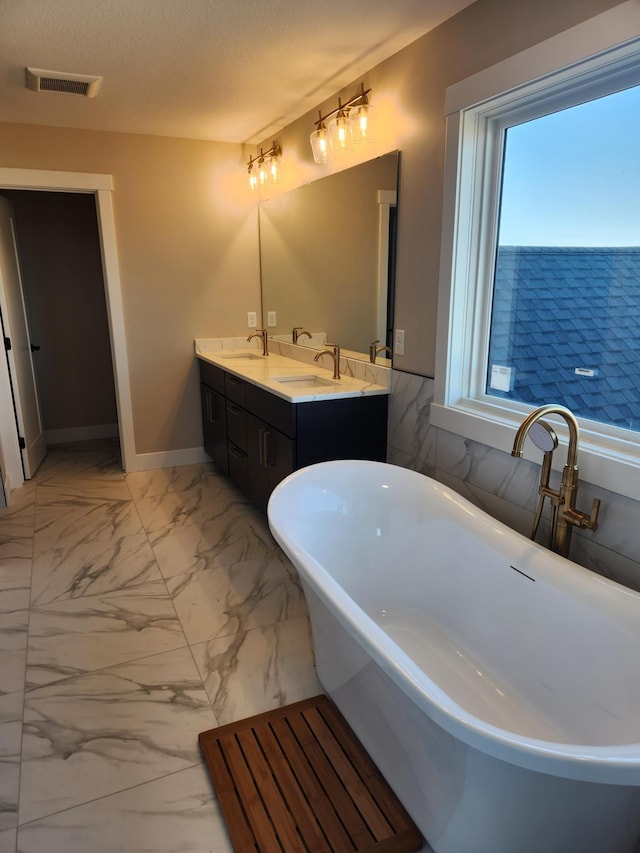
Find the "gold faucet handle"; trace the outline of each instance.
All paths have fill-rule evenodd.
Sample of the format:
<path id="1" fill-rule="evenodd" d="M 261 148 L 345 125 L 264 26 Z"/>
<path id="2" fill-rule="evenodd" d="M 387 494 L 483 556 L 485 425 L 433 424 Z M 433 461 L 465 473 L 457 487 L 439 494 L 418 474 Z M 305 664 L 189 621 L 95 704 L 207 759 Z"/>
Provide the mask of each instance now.
<path id="1" fill-rule="evenodd" d="M 601 502 L 601 500 L 597 498 L 593 500 L 591 515 L 588 517 L 585 516 L 585 522 L 583 526 L 584 527 L 594 532 L 597 528 L 597 523 Z"/>
<path id="2" fill-rule="evenodd" d="M 598 525 L 597 522 L 600 508 L 601 500 L 596 498 L 593 502 L 591 513 L 590 515 L 573 508 L 567 508 L 563 510 L 563 515 L 566 520 L 573 525 L 582 529 L 588 529 L 592 531 L 596 530 Z"/>

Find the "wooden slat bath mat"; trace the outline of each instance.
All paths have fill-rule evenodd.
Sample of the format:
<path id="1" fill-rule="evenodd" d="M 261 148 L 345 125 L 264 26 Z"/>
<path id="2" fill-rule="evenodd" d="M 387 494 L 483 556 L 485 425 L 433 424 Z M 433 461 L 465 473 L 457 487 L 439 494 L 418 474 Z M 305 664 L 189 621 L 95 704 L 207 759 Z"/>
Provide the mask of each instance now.
<path id="1" fill-rule="evenodd" d="M 236 853 L 411 853 L 423 847 L 421 835 L 331 700 L 322 695 L 201 733 L 199 741 Z"/>

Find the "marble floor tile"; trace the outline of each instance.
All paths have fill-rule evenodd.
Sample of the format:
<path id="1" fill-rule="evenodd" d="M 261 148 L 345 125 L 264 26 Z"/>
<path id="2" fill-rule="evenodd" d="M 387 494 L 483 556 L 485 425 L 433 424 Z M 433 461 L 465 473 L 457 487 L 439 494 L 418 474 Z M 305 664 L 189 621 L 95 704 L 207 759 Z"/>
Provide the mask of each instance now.
<path id="1" fill-rule="evenodd" d="M 19 820 L 22 824 L 191 767 L 199 762 L 197 734 L 218 725 L 189 650 L 185 648 L 38 688 L 27 694 L 25 704 L 20 791 Z"/>
<path id="2" fill-rule="evenodd" d="M 200 463 L 191 465 L 179 466 L 131 473 L 126 475 L 126 482 L 133 498 L 137 500 L 149 496 L 159 496 L 169 492 L 181 492 L 190 490 L 211 482 L 229 483 L 228 479 L 218 472 L 212 463 Z"/>
<path id="3" fill-rule="evenodd" d="M 186 640 L 163 581 L 159 580 L 130 589 L 62 601 L 33 609 L 30 616 L 26 683 L 29 688 L 182 647 L 186 645 Z"/>
<path id="4" fill-rule="evenodd" d="M 193 646 L 192 650 L 217 718 L 221 725 L 316 695 L 324 692 L 316 674 L 309 621 L 306 615 L 265 627 L 240 632 Z"/>
<path id="5" fill-rule="evenodd" d="M 134 535 L 57 548 L 37 553 L 34 558 L 31 582 L 31 601 L 34 606 L 65 599 L 97 594 L 129 588 L 162 578 L 145 532 Z M 2 581 L 0 568 L 0 586 Z"/>
<path id="6" fill-rule="evenodd" d="M 78 500 L 82 501 L 86 500 L 93 501 L 97 500 L 114 501 L 131 501 L 131 494 L 124 479 L 97 479 L 80 483 L 72 482 L 61 484 L 47 482 L 38 485 L 36 503 L 38 508 L 50 506 L 65 508 L 70 501 Z"/>
<path id="7" fill-rule="evenodd" d="M 18 853 L 144 853 L 233 853 L 220 812 L 203 766 L 195 766 L 159 779 L 34 822 L 20 828 Z"/>
<path id="8" fill-rule="evenodd" d="M 150 495 L 136 500 L 135 504 L 141 519 L 144 529 L 148 532 L 153 532 L 168 526 L 175 527 L 181 526 L 189 522 L 190 512 L 184 501 L 182 493 L 170 492 L 159 495 Z"/>
<path id="9" fill-rule="evenodd" d="M 307 613 L 306 604 L 298 578 L 291 566 L 277 556 L 268 559 L 250 561 L 169 578 L 166 583 L 189 644 L 193 644 L 304 615 Z"/>
<path id="10" fill-rule="evenodd" d="M 119 450 L 116 445 L 105 443 L 101 445 L 93 442 L 84 442 L 77 445 L 49 449 L 45 458 L 34 478 L 38 485 L 45 483 L 52 484 L 63 484 L 88 482 L 98 479 L 102 481 L 106 479 L 124 480 Z"/>
<path id="11" fill-rule="evenodd" d="M 188 524 L 181 527 L 168 526 L 150 533 L 149 539 L 162 575 L 167 578 L 180 574 L 229 565 L 235 563 L 267 558 L 278 553 L 279 549 L 268 529 L 266 519 L 250 507 L 238 508 L 229 510 L 218 517 L 200 525 Z"/>
<path id="12" fill-rule="evenodd" d="M 29 603 L 32 569 L 31 553 L 27 558 L 15 554 L 16 549 L 12 549 L 9 544 L 0 545 L 0 614 L 28 608 Z M 13 551 L 15 556 L 10 556 Z"/>
<path id="13" fill-rule="evenodd" d="M 20 760 L 24 695 L 21 691 L 0 697 L 0 833 L 17 825 Z"/>
<path id="14" fill-rule="evenodd" d="M 7 613 L 3 613 L 0 620 L 0 696 L 23 690 L 25 685 L 25 673 L 27 649 L 29 610 L 17 610 Z"/>
<path id="15" fill-rule="evenodd" d="M 61 547 L 84 544 L 98 540 L 107 540 L 141 533 L 142 523 L 132 500 L 106 500 L 98 498 L 84 499 L 68 497 L 63 503 L 36 508 L 36 526 L 34 542 L 34 553 Z"/>

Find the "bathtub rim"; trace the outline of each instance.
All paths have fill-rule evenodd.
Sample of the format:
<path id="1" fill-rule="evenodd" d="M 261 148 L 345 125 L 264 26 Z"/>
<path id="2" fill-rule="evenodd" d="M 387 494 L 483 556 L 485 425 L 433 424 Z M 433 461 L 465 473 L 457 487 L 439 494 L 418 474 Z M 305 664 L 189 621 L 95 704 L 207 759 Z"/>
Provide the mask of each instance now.
<path id="1" fill-rule="evenodd" d="M 449 697 L 360 607 L 322 565 L 303 548 L 295 543 L 278 524 L 292 487 L 336 467 L 354 466 L 363 470 L 386 472 L 386 480 L 393 468 L 393 476 L 407 477 L 423 484 L 423 480 L 467 505 L 473 511 L 541 552 L 546 550 L 494 518 L 447 486 L 426 475 L 388 463 L 360 460 L 338 460 L 314 464 L 292 473 L 275 488 L 268 505 L 268 519 L 273 536 L 308 584 L 364 649 L 420 709 L 447 732 L 472 747 L 509 763 L 539 772 L 575 780 L 617 785 L 640 785 L 640 743 L 601 746 L 548 741 L 521 735 L 494 725 L 472 714 Z M 571 561 L 558 558 L 577 570 L 593 575 L 593 580 L 637 598 L 640 609 L 640 594 L 615 582 L 590 572 Z"/>

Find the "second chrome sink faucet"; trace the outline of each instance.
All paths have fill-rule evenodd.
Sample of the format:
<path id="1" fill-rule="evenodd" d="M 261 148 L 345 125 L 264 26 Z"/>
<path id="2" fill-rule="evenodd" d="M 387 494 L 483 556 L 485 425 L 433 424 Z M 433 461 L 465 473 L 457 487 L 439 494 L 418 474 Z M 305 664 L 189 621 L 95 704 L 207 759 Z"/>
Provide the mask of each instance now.
<path id="1" fill-rule="evenodd" d="M 314 361 L 318 361 L 322 356 L 327 355 L 332 357 L 334 364 L 333 379 L 340 379 L 340 345 L 332 343 L 326 343 L 327 348 L 317 353 L 314 357 Z"/>
<path id="2" fill-rule="evenodd" d="M 541 499 L 548 496 L 551 500 L 552 512 L 550 542 L 552 550 L 568 558 L 573 526 L 594 531 L 597 527 L 600 499 L 594 499 L 590 516 L 575 508 L 578 485 L 578 470 L 577 459 L 579 436 L 579 428 L 576 418 L 570 410 L 561 405 L 549 404 L 536 409 L 525 418 L 518 429 L 513 443 L 512 456 L 522 458 L 524 442 L 532 427 L 547 415 L 560 415 L 566 422 L 569 433 L 566 464 L 563 469 L 561 484 L 558 490 L 551 489 L 548 484 L 551 461 L 550 455 L 557 444 L 554 433 L 545 425 L 552 437 L 547 444 L 534 442 L 546 451 L 539 491 Z"/>

